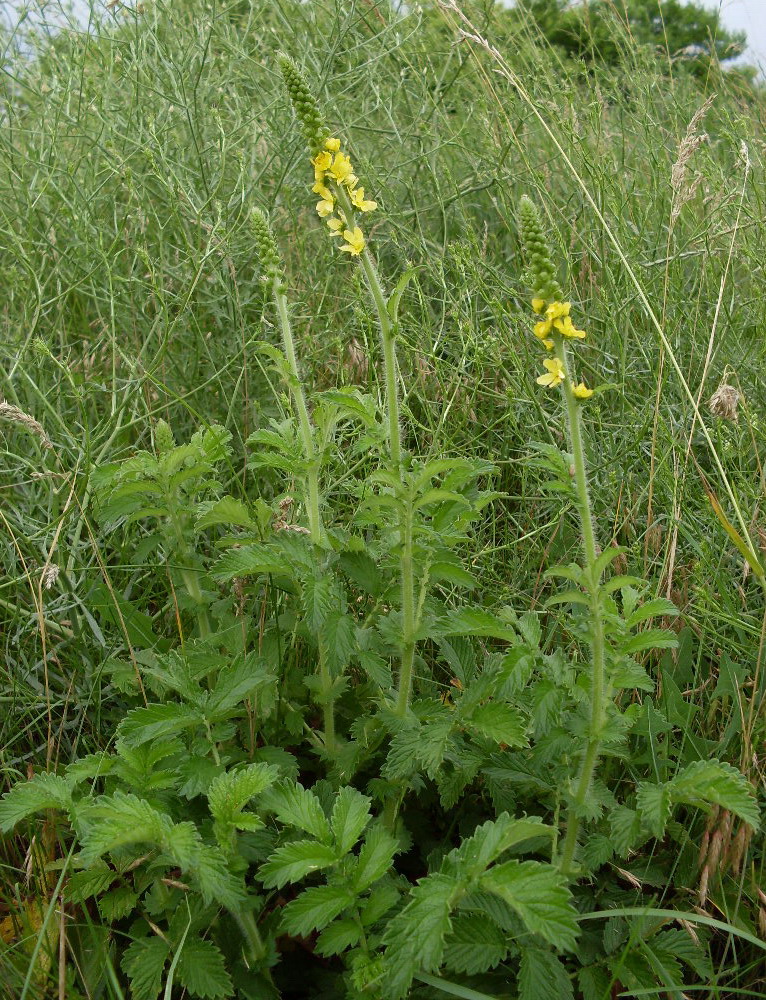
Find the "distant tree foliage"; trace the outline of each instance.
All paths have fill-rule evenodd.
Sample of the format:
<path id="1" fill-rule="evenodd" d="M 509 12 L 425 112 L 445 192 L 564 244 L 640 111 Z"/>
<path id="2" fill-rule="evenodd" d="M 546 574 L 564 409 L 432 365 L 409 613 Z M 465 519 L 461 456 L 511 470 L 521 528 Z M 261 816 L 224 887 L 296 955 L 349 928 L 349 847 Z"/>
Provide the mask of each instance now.
<path id="1" fill-rule="evenodd" d="M 517 13 L 531 16 L 548 40 L 565 50 L 569 55 L 591 62 L 614 64 L 619 62 L 626 38 L 620 38 L 616 28 L 621 22 L 625 34 L 638 44 L 660 47 L 674 60 L 681 60 L 696 72 L 705 72 L 711 60 L 724 63 L 741 55 L 746 46 L 746 33 L 728 31 L 722 26 L 719 11 L 706 9 L 702 4 L 683 0 L 584 0 L 574 3 L 569 0 L 518 0 Z"/>

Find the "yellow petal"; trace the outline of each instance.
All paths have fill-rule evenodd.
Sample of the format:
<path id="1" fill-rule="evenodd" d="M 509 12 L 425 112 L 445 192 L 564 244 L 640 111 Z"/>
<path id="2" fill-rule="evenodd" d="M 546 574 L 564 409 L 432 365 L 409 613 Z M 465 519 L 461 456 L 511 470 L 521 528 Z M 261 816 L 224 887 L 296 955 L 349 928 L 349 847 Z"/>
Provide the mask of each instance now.
<path id="1" fill-rule="evenodd" d="M 546 308 L 546 316 L 552 320 L 569 315 L 571 308 L 571 303 L 553 302 Z"/>
<path id="2" fill-rule="evenodd" d="M 326 150 L 333 152 L 337 152 L 340 148 L 341 143 L 339 138 L 329 137 L 325 140 L 324 146 Z"/>
<path id="3" fill-rule="evenodd" d="M 331 198 L 330 200 L 323 200 L 317 203 L 316 208 L 318 215 L 322 218 L 329 216 L 334 210 L 334 202 Z"/>
<path id="4" fill-rule="evenodd" d="M 532 299 L 532 307 L 534 312 L 538 314 L 543 312 L 545 305 L 545 299 L 537 297 Z"/>
<path id="5" fill-rule="evenodd" d="M 549 319 L 545 319 L 537 322 L 534 326 L 533 331 L 535 336 L 540 339 L 547 337 L 551 330 L 553 323 L 553 321 Z"/>
<path id="6" fill-rule="evenodd" d="M 594 390 L 587 388 L 582 381 L 580 383 L 572 388 L 573 395 L 578 399 L 584 400 L 593 395 Z"/>
<path id="7" fill-rule="evenodd" d="M 323 151 L 318 154 L 311 161 L 317 171 L 326 171 L 330 169 L 333 162 L 333 158 L 330 152 Z"/>

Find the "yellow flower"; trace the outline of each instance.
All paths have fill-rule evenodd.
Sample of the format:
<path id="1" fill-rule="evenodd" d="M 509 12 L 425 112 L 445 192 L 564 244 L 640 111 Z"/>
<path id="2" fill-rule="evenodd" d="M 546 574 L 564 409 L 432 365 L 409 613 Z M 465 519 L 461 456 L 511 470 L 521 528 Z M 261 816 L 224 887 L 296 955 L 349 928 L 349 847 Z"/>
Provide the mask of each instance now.
<path id="1" fill-rule="evenodd" d="M 340 148 L 341 143 L 339 138 L 329 137 L 325 140 L 324 146 L 326 150 L 333 152 L 337 152 Z"/>
<path id="2" fill-rule="evenodd" d="M 350 253 L 355 256 L 360 255 L 365 246 L 365 240 L 362 231 L 359 227 L 355 227 L 353 231 L 346 229 L 343 233 L 343 237 L 347 242 L 339 248 L 343 251 Z"/>
<path id="3" fill-rule="evenodd" d="M 586 332 L 575 328 L 569 315 L 562 318 L 558 318 L 553 321 L 554 328 L 560 332 L 564 336 L 568 338 L 583 339 L 586 337 Z"/>
<path id="4" fill-rule="evenodd" d="M 553 324 L 553 319 L 545 319 L 537 322 L 534 326 L 533 331 L 535 336 L 539 339 L 546 338 L 551 331 Z"/>
<path id="5" fill-rule="evenodd" d="M 552 351 L 554 348 L 554 344 L 553 340 L 549 339 L 544 339 L 543 342 L 544 347 L 549 351 Z"/>
<path id="6" fill-rule="evenodd" d="M 352 165 L 349 157 L 341 152 L 337 152 L 332 159 L 332 164 L 325 167 L 338 183 L 344 183 L 352 173 Z M 318 155 L 330 157 L 329 153 Z"/>
<path id="7" fill-rule="evenodd" d="M 351 192 L 351 198 L 352 204 L 362 212 L 367 212 L 374 211 L 377 207 L 377 203 L 372 200 L 365 200 L 364 195 L 364 188 L 360 187 Z"/>
<path id="8" fill-rule="evenodd" d="M 334 197 L 331 192 L 323 182 L 320 180 L 313 185 L 312 192 L 319 194 L 324 200 L 330 200 Z"/>
<path id="9" fill-rule="evenodd" d="M 330 170 L 333 160 L 332 153 L 324 151 L 317 154 L 311 161 L 315 168 L 315 171 L 325 171 Z"/>
<path id="10" fill-rule="evenodd" d="M 343 228 L 347 224 L 342 219 L 335 217 L 327 218 L 327 224 L 333 237 L 341 237 Z"/>
<path id="11" fill-rule="evenodd" d="M 571 310 L 571 303 L 567 302 L 561 302 L 555 301 L 549 305 L 545 311 L 547 317 L 551 320 L 555 320 L 561 317 L 568 316 Z"/>
<path id="12" fill-rule="evenodd" d="M 562 362 L 559 358 L 545 359 L 543 363 L 547 372 L 536 379 L 537 384 L 548 387 L 553 388 L 557 386 L 563 382 L 565 378 L 565 373 Z"/>
<path id="13" fill-rule="evenodd" d="M 334 210 L 334 201 L 331 197 L 330 199 L 324 199 L 318 202 L 316 206 L 316 210 L 320 218 L 324 218 L 332 214 Z"/>
<path id="14" fill-rule="evenodd" d="M 593 395 L 594 390 L 587 388 L 582 381 L 577 385 L 572 387 L 572 394 L 578 399 L 583 400 L 588 398 Z"/>
<path id="15" fill-rule="evenodd" d="M 531 303 L 533 311 L 538 314 L 542 313 L 545 307 L 545 299 L 541 298 L 533 298 Z"/>

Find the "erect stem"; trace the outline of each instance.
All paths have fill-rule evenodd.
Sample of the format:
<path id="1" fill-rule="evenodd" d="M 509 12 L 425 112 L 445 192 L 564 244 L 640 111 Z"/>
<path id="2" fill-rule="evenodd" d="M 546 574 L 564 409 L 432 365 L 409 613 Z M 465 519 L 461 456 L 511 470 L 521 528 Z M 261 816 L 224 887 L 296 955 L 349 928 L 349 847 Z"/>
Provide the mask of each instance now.
<path id="1" fill-rule="evenodd" d="M 196 611 L 199 634 L 203 639 L 210 635 L 211 629 L 204 597 L 200 584 L 198 570 L 190 567 L 191 556 L 183 525 L 175 509 L 175 502 L 171 497 L 170 519 L 176 541 L 176 551 L 180 566 L 179 573 L 189 596 L 196 606 Z"/>
<path id="2" fill-rule="evenodd" d="M 322 525 L 319 501 L 319 489 L 317 459 L 311 424 L 296 356 L 286 297 L 280 276 L 273 279 L 272 290 L 279 318 L 283 347 L 291 375 L 290 390 L 298 417 L 299 427 L 307 470 L 306 479 L 308 498 L 307 508 L 310 534 L 315 553 L 318 553 L 322 538 Z M 332 678 L 327 660 L 326 650 L 319 635 L 317 641 L 320 680 L 324 721 L 324 743 L 326 751 L 333 753 L 336 746 L 334 708 L 334 697 L 332 693 Z"/>
<path id="3" fill-rule="evenodd" d="M 573 457 L 574 475 L 585 557 L 585 578 L 590 600 L 589 606 L 591 633 L 591 700 L 587 742 L 576 783 L 573 798 L 568 810 L 566 834 L 561 852 L 560 867 L 563 874 L 570 874 L 577 846 L 581 814 L 586 803 L 597 764 L 606 712 L 605 693 L 605 659 L 604 632 L 599 592 L 599 580 L 595 565 L 598 555 L 588 487 L 585 455 L 581 429 L 581 407 L 572 390 L 572 383 L 569 376 L 566 345 L 562 337 L 555 335 L 554 339 L 555 355 L 562 363 L 566 376 L 562 389 L 565 398 L 571 448 Z"/>
<path id="4" fill-rule="evenodd" d="M 403 716 L 407 714 L 411 692 L 415 647 L 415 609 L 413 547 L 412 502 L 408 496 L 405 505 L 401 525 L 401 541 L 402 551 L 400 561 L 401 584 L 402 634 L 402 649 L 396 710 L 398 715 Z"/>
<path id="5" fill-rule="evenodd" d="M 387 308 L 385 296 L 371 254 L 365 249 L 360 256 L 361 263 L 378 317 L 383 353 L 390 459 L 393 470 L 397 472 L 404 491 L 406 487 L 402 458 L 399 405 L 397 381 L 394 325 Z M 411 499 L 407 498 L 403 505 L 400 520 L 400 568 L 402 620 L 401 657 L 396 705 L 396 713 L 401 716 L 406 715 L 410 704 L 415 647 L 415 624 L 416 612 L 413 555 L 413 515 Z"/>
<path id="6" fill-rule="evenodd" d="M 375 265 L 368 251 L 364 250 L 360 257 L 367 282 L 378 315 L 383 353 L 389 445 L 392 465 L 399 468 L 401 463 L 401 438 L 398 391 L 397 383 L 394 327 L 386 306 L 385 299 Z"/>
<path id="7" fill-rule="evenodd" d="M 312 429 L 296 357 L 291 325 L 288 312 L 287 299 L 279 276 L 273 280 L 273 294 L 279 318 L 283 347 L 292 378 L 290 388 L 298 418 L 302 444 L 307 467 L 308 505 L 308 514 L 310 534 L 313 544 L 318 545 L 321 541 L 322 530 L 319 506 L 318 474 Z"/>

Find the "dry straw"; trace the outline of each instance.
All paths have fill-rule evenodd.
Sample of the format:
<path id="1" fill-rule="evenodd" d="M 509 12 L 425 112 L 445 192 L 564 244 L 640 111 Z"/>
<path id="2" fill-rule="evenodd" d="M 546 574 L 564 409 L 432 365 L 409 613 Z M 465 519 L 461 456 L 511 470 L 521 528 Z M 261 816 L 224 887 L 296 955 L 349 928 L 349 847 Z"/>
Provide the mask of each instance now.
<path id="1" fill-rule="evenodd" d="M 713 102 L 716 95 L 712 96 L 699 108 L 690 121 L 685 134 L 679 146 L 678 156 L 671 169 L 671 185 L 673 193 L 670 222 L 672 228 L 682 209 L 694 196 L 702 179 L 700 172 L 689 177 L 689 164 L 695 152 L 708 138 L 707 133 L 700 131 L 700 124 Z"/>
<path id="2" fill-rule="evenodd" d="M 51 440 L 48 437 L 42 425 L 36 419 L 19 408 L 11 404 L 4 401 L 0 401 L 0 420 L 5 420 L 23 427 L 28 431 L 39 438 L 43 447 L 49 449 L 53 447 Z"/>

